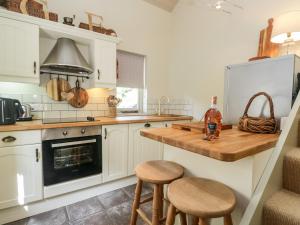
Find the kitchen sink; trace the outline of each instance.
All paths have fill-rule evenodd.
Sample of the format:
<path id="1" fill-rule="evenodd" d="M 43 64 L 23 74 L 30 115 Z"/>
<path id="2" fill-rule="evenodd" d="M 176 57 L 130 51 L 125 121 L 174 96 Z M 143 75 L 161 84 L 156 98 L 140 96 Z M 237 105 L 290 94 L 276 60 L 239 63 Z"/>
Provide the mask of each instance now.
<path id="1" fill-rule="evenodd" d="M 180 117 L 183 115 L 169 114 L 159 114 L 161 115 L 156 114 L 152 114 L 151 116 L 164 117 Z"/>

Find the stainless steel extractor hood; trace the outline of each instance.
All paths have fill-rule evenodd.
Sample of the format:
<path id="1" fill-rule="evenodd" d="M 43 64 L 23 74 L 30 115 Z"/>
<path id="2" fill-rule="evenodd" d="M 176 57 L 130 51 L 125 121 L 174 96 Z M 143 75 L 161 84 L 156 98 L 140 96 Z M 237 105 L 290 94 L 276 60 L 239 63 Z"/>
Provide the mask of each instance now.
<path id="1" fill-rule="evenodd" d="M 45 61 L 41 66 L 40 71 L 44 73 L 68 74 L 76 74 L 80 75 L 85 74 L 89 74 L 93 73 L 93 69 L 91 67 L 87 62 L 76 45 L 73 39 L 66 38 L 59 38 L 53 49 L 51 51 Z"/>

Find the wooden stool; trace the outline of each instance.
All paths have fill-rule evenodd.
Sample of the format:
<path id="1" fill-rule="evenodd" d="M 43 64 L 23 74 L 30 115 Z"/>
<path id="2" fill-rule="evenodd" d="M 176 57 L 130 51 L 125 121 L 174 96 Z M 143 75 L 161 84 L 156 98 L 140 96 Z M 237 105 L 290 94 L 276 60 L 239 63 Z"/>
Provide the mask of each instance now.
<path id="1" fill-rule="evenodd" d="M 158 225 L 165 220 L 163 217 L 163 202 L 164 198 L 163 189 L 163 185 L 171 183 L 173 181 L 182 177 L 184 173 L 184 168 L 176 163 L 168 161 L 157 160 L 159 161 L 149 161 L 139 164 L 135 169 L 136 175 L 138 178 L 138 180 L 135 192 L 135 196 L 132 208 L 132 212 L 130 225 L 136 225 L 138 214 L 148 225 Z M 143 182 L 150 183 L 154 185 L 154 192 L 153 197 L 148 198 L 140 202 Z M 151 201 L 153 198 L 152 213 L 152 221 L 148 219 L 145 213 L 140 209 L 140 205 L 147 202 Z"/>
<path id="2" fill-rule="evenodd" d="M 232 190 L 223 184 L 218 182 L 206 179 L 199 178 L 193 177 L 186 177 L 175 181 L 169 185 L 168 190 L 168 196 L 170 203 L 168 210 L 166 225 L 173 225 L 175 220 L 176 213 L 176 209 L 181 212 L 181 224 L 186 225 L 186 214 L 194 216 L 193 225 L 208 225 L 210 218 L 224 217 L 224 225 L 233 225 L 232 221 L 231 214 L 236 204 L 236 199 L 234 194 Z"/>

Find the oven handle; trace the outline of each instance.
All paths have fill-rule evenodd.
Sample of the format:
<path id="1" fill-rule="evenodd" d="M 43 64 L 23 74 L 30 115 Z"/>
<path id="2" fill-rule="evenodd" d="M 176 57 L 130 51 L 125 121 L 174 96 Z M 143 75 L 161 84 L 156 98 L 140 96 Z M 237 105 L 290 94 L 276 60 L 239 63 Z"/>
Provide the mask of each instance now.
<path id="1" fill-rule="evenodd" d="M 68 142 L 62 143 L 52 144 L 51 146 L 52 148 L 63 147 L 75 145 L 78 145 L 92 143 L 96 143 L 97 141 L 96 139 L 92 139 L 90 140 L 76 141 L 72 142 Z"/>

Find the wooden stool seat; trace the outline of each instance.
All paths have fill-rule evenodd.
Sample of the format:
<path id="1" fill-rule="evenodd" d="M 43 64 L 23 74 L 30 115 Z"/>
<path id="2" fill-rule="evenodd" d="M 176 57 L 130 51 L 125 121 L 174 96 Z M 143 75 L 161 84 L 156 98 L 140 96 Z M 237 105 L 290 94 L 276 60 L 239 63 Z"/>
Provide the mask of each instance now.
<path id="1" fill-rule="evenodd" d="M 221 183 L 214 181 L 206 179 L 194 177 L 186 177 L 175 181 L 169 185 L 168 192 L 168 197 L 173 206 L 182 212 L 192 215 L 196 217 L 205 218 L 212 218 L 223 217 L 231 214 L 236 204 L 236 199 L 234 194 L 232 190 L 225 185 Z"/>
<path id="2" fill-rule="evenodd" d="M 168 161 L 161 160 L 157 160 L 155 161 L 148 161 L 140 164 L 135 168 L 136 176 L 140 179 L 146 182 L 154 184 L 168 184 L 177 179 L 182 177 L 184 173 L 184 168 L 180 165 L 176 163 Z"/>

